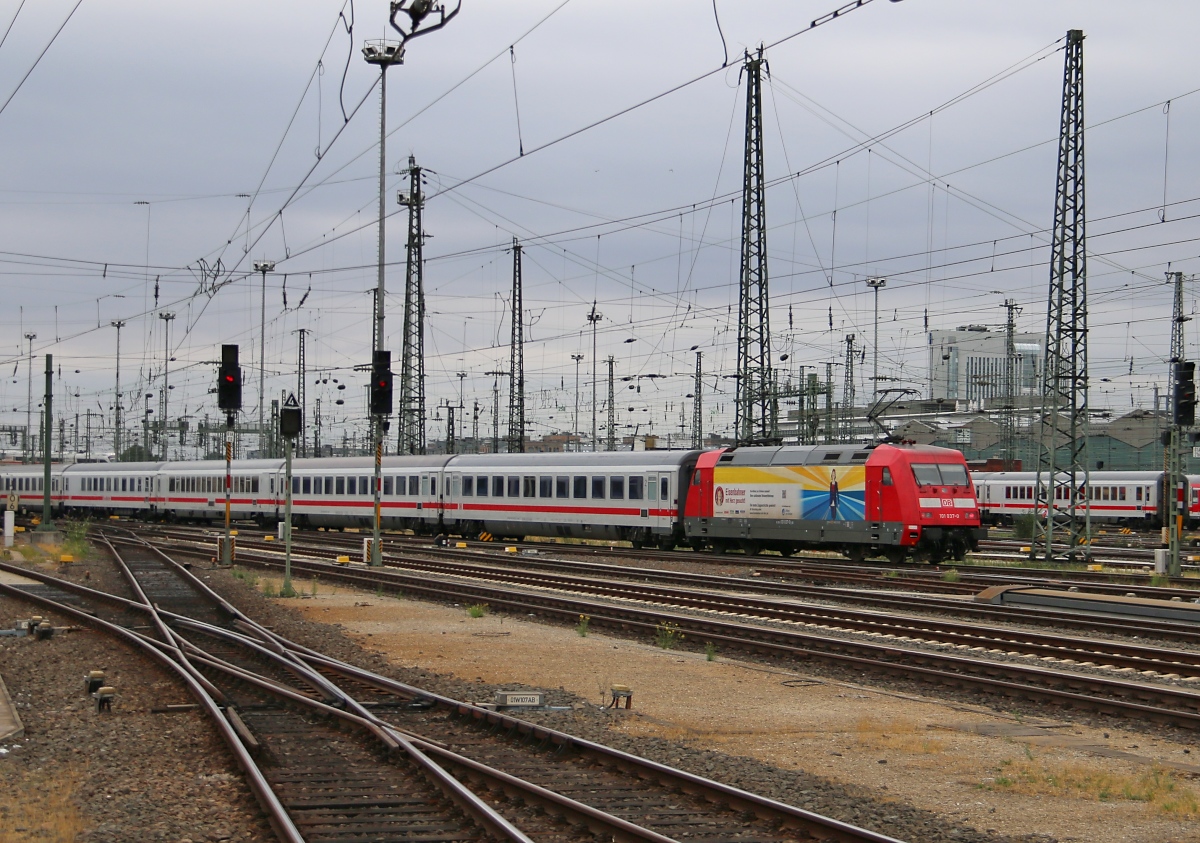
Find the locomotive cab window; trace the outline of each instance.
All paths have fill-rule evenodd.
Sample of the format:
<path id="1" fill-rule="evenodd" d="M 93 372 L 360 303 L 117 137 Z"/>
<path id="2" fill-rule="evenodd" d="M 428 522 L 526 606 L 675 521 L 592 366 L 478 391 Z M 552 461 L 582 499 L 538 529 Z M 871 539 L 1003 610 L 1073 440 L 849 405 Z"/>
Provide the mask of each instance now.
<path id="1" fill-rule="evenodd" d="M 890 468 L 885 466 L 882 470 L 882 485 L 887 486 L 893 486 L 894 482 Z"/>

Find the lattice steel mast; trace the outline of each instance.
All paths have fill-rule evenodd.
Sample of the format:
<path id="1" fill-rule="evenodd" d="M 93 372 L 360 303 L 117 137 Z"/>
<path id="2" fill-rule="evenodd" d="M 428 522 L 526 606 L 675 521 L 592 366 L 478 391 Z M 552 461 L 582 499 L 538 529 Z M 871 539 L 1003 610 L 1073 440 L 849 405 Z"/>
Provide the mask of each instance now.
<path id="1" fill-rule="evenodd" d="M 848 334 L 845 339 L 846 347 L 844 367 L 844 375 L 841 429 L 840 441 L 849 442 L 853 440 L 853 417 L 856 401 L 855 368 L 856 358 L 859 352 L 855 347 L 855 334 Z"/>
<path id="2" fill-rule="evenodd" d="M 306 361 L 306 336 L 310 329 L 306 328 L 300 328 L 295 331 L 298 335 L 298 375 L 297 386 L 295 395 L 300 412 L 301 426 L 302 428 L 307 406 L 306 401 L 306 382 L 307 378 Z M 308 453 L 308 445 L 306 437 L 300 435 L 297 440 L 297 448 L 298 456 L 302 458 L 306 457 Z"/>
<path id="3" fill-rule="evenodd" d="M 755 56 L 745 53 L 744 72 L 747 80 L 746 117 L 738 335 L 738 369 L 735 431 L 738 445 L 775 441 L 777 434 L 770 347 L 768 273 L 767 267 L 761 85 L 762 70 L 766 64 L 761 46 Z"/>
<path id="4" fill-rule="evenodd" d="M 1172 386 L 1168 400 L 1171 417 L 1170 435 L 1167 456 L 1168 480 L 1168 540 L 1169 556 L 1167 573 L 1173 576 L 1181 576 L 1181 550 L 1182 528 L 1185 512 L 1186 481 L 1183 460 L 1183 429 L 1194 416 L 1194 410 L 1181 405 L 1190 398 L 1181 392 L 1181 382 L 1194 378 L 1194 364 L 1189 368 L 1187 361 L 1184 325 L 1191 318 L 1184 313 L 1183 272 L 1169 272 L 1168 277 L 1173 283 L 1173 308 L 1169 365 Z"/>
<path id="5" fill-rule="evenodd" d="M 610 355 L 607 359 L 608 375 L 607 379 L 608 393 L 608 419 L 605 451 L 616 451 L 615 426 L 615 408 L 614 375 L 615 358 Z"/>
<path id="6" fill-rule="evenodd" d="M 1016 469 L 1016 449 L 1017 445 L 1016 426 L 1017 402 L 1015 328 L 1015 315 L 1022 311 L 1014 299 L 1006 299 L 1003 306 L 1007 309 L 1006 332 L 1006 348 L 1004 394 L 1005 401 L 1002 427 L 1005 469 L 1011 471 Z"/>
<path id="7" fill-rule="evenodd" d="M 523 346 L 524 342 L 523 321 L 522 248 L 514 236 L 513 241 L 513 279 L 512 283 L 510 363 L 509 375 L 510 379 L 510 388 L 508 422 L 507 449 L 508 453 L 525 453 L 525 388 Z"/>
<path id="8" fill-rule="evenodd" d="M 700 351 L 695 351 L 696 357 L 693 396 L 693 410 L 691 448 L 703 448 L 703 399 L 702 360 L 704 354 Z"/>
<path id="9" fill-rule="evenodd" d="M 1091 536 L 1090 507 L 1087 495 L 1089 476 L 1087 452 L 1088 383 L 1084 161 L 1083 31 L 1071 30 L 1067 33 L 1048 305 L 1039 458 L 1036 491 L 1036 511 L 1039 516 L 1039 540 L 1045 560 L 1054 558 L 1053 543 L 1056 539 L 1067 546 L 1065 557 L 1070 560 L 1085 550 Z"/>
<path id="10" fill-rule="evenodd" d="M 409 191 L 398 193 L 398 202 L 409 209 L 406 245 L 406 274 L 401 356 L 399 410 L 398 453 L 424 454 L 426 449 L 425 426 L 425 400 L 424 335 L 425 309 L 423 290 L 423 245 L 424 235 L 422 222 L 424 199 L 421 187 L 422 171 L 415 163 L 415 157 L 410 155 L 408 173 L 410 180 Z"/>

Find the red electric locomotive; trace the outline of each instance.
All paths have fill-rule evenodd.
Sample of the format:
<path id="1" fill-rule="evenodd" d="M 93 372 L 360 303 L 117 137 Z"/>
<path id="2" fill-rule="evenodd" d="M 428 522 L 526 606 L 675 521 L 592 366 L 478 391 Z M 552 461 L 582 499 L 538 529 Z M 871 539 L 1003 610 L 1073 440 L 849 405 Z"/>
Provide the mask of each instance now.
<path id="1" fill-rule="evenodd" d="M 721 552 L 737 546 L 749 554 L 772 548 L 786 555 L 802 549 L 825 549 L 841 552 L 854 561 L 881 554 L 896 562 L 911 556 L 934 562 L 960 558 L 987 534 L 980 526 L 979 508 L 962 453 L 953 449 L 906 444 L 754 447 L 705 452 L 698 457 L 684 511 L 684 532 L 692 546 Z"/>

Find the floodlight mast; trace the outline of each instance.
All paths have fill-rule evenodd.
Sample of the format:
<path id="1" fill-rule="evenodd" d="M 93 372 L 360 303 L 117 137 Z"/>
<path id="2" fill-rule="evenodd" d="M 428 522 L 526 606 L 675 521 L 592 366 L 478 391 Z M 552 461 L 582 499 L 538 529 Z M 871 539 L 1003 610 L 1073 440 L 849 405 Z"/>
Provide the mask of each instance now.
<path id="1" fill-rule="evenodd" d="M 402 64 L 406 45 L 409 40 L 444 27 L 461 9 L 461 0 L 448 14 L 442 4 L 429 0 L 391 0 L 389 24 L 402 37 L 399 42 L 382 40 L 365 42 L 363 49 L 364 60 L 381 68 L 380 157 L 378 187 L 378 247 L 377 284 L 372 352 L 373 367 L 385 344 L 384 322 L 385 312 L 385 210 L 384 206 L 386 163 L 386 71 L 392 64 Z M 369 564 L 376 567 L 382 564 L 380 540 L 381 530 L 381 467 L 383 434 L 388 425 L 387 418 L 390 413 L 390 369 L 389 365 L 389 398 L 386 413 L 371 413 L 375 456 L 373 491 L 374 516 Z M 408 26 L 397 24 L 397 17 L 401 12 L 408 16 Z M 426 19 L 432 14 L 437 15 L 437 22 L 426 25 Z"/>

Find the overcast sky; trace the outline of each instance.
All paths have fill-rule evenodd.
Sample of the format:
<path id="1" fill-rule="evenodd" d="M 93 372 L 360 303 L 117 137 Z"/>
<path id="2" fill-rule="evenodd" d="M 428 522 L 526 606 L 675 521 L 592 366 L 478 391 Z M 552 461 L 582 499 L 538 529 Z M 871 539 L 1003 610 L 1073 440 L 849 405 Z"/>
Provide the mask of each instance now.
<path id="1" fill-rule="evenodd" d="M 698 347 L 704 355 L 707 430 L 730 432 L 736 351 L 737 279 L 745 108 L 744 51 L 765 43 L 770 76 L 763 82 L 772 345 L 786 376 L 842 358 L 847 333 L 858 335 L 870 376 L 873 311 L 868 276 L 889 279 L 880 296 L 879 373 L 928 394 L 926 328 L 1004 324 L 1004 298 L 1018 301 L 1020 331 L 1044 332 L 1065 32 L 1084 30 L 1092 406 L 1122 411 L 1151 404 L 1154 384 L 1165 385 L 1171 299 L 1164 272 L 1198 270 L 1200 55 L 1186 46 L 1200 26 L 1200 7 L 1186 0 L 1132 6 L 1118 0 L 875 0 L 809 32 L 809 22 L 836 8 L 838 0 L 716 0 L 599 3 L 594 0 L 467 1 L 446 28 L 409 42 L 405 63 L 387 73 L 387 347 L 400 354 L 406 216 L 395 200 L 410 154 L 425 171 L 427 405 L 481 403 L 480 435 L 491 435 L 492 370 L 507 370 L 513 237 L 522 241 L 530 435 L 572 430 L 579 364 L 579 430 L 590 430 L 593 353 L 588 314 L 596 301 L 599 370 L 614 356 L 620 432 L 678 433 Z M 384 0 L 303 0 L 190 4 L 79 0 L 2 0 L 0 9 L 0 254 L 4 306 L 0 316 L 0 423 L 25 424 L 31 332 L 36 420 L 45 352 L 61 367 L 55 412 L 111 415 L 117 360 L 114 320 L 122 320 L 121 375 L 127 417 L 140 422 L 145 394 L 161 390 L 164 355 L 170 347 L 170 417 L 218 418 L 212 389 L 220 343 L 240 343 L 249 418 L 257 417 L 261 280 L 252 261 L 275 260 L 265 291 L 266 400 L 296 386 L 297 329 L 307 328 L 308 404 L 321 397 L 325 440 L 362 425 L 365 376 L 352 369 L 369 361 L 377 250 L 379 74 L 360 54 L 364 40 L 391 37 Z M 445 422 L 429 420 L 429 440 L 445 436 Z M 159 312 L 175 312 L 167 338 Z"/>

